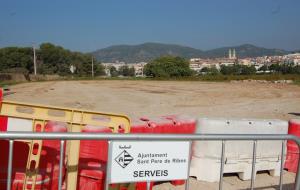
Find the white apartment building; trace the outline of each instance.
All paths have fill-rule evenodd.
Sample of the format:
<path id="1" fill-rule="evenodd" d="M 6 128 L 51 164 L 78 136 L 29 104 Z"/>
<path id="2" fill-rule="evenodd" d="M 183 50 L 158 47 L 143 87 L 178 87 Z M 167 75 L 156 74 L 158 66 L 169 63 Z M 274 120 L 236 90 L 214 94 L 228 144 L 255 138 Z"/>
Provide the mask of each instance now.
<path id="1" fill-rule="evenodd" d="M 126 65 L 131 68 L 132 67 L 134 67 L 135 71 L 135 76 L 141 77 L 144 76 L 144 67 L 147 63 L 146 62 L 132 63 L 119 62 L 117 63 L 101 63 L 104 65 L 106 74 L 108 76 L 110 76 L 110 67 L 115 67 L 118 71 L 119 69 L 119 68 Z"/>
<path id="2" fill-rule="evenodd" d="M 140 62 L 138 63 L 133 63 L 129 65 L 132 65 L 135 69 L 135 76 L 138 77 L 143 77 L 145 76 L 144 72 L 144 68 L 147 63 L 145 62 Z"/>
<path id="3" fill-rule="evenodd" d="M 283 56 L 285 60 L 292 62 L 296 65 L 300 65 L 300 53 L 293 53 L 295 54 L 290 54 Z"/>

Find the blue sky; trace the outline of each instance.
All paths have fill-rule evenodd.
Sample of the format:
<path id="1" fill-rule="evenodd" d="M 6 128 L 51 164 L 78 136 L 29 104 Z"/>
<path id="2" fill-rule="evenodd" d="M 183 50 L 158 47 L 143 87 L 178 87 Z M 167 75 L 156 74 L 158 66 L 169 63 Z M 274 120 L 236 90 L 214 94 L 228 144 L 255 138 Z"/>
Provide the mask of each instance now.
<path id="1" fill-rule="evenodd" d="M 158 42 L 184 45 L 205 50 L 225 46 L 230 46 L 248 43 L 269 48 L 280 48 L 290 50 L 300 49 L 300 0 L 294 0 L 146 0 L 75 0 L 71 1 L 65 0 L 0 0 L 0 47 L 11 46 L 27 46 L 44 42 L 51 42 L 75 50 L 87 52 L 112 45 L 123 44 L 137 44 L 147 42 Z"/>

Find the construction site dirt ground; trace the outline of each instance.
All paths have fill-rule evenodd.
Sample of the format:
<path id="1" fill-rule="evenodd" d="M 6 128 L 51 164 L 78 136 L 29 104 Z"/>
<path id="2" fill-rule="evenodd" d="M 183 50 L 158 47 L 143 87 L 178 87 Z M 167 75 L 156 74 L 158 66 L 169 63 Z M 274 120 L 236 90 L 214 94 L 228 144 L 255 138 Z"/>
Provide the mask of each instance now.
<path id="1" fill-rule="evenodd" d="M 145 117 L 152 117 L 173 114 L 182 114 L 197 117 L 253 118 L 278 119 L 282 119 L 287 120 L 293 118 L 300 118 L 300 86 L 288 84 L 282 84 L 251 82 L 230 82 L 226 83 L 216 82 L 180 81 L 154 81 L 97 80 L 93 81 L 61 81 L 39 82 L 25 83 L 11 86 L 11 91 L 4 99 L 24 102 L 86 109 L 104 112 L 122 113 L 127 115 L 132 118 Z M 265 173 L 257 174 L 255 185 L 256 189 L 277 189 L 279 177 L 272 177 Z M 224 178 L 224 189 L 249 189 L 250 181 L 240 181 L 236 175 L 229 175 Z M 199 189 L 217 189 L 218 184 L 198 181 L 191 177 L 190 182 L 190 189 L 194 190 Z M 284 177 L 284 189 L 292 189 L 292 185 L 295 175 L 291 173 L 285 172 Z M 184 186 L 173 187 L 170 183 L 163 183 L 156 186 L 155 189 L 184 189 Z"/>

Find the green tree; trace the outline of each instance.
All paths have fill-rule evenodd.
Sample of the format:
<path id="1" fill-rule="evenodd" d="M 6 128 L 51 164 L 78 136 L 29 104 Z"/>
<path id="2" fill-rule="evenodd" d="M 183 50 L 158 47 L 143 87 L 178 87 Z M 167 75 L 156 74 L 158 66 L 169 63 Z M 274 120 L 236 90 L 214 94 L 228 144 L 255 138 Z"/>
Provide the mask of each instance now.
<path id="1" fill-rule="evenodd" d="M 280 65 L 278 64 L 274 64 L 270 65 L 269 69 L 274 72 L 279 72 L 280 70 Z"/>
<path id="2" fill-rule="evenodd" d="M 256 69 L 253 65 L 251 66 L 242 65 L 241 68 L 241 72 L 239 72 L 243 75 L 251 75 L 256 73 Z"/>
<path id="3" fill-rule="evenodd" d="M 268 70 L 268 66 L 266 65 L 264 65 L 257 70 L 261 71 L 265 71 L 264 72 Z"/>
<path id="4" fill-rule="evenodd" d="M 33 70 L 33 52 L 31 48 L 30 48 L 9 47 L 0 49 L 0 72 L 20 72 L 18 71 L 27 72 L 32 72 Z"/>
<path id="5" fill-rule="evenodd" d="M 99 62 L 96 62 L 94 65 L 94 75 L 97 76 L 102 76 L 106 75 L 104 66 Z"/>
<path id="6" fill-rule="evenodd" d="M 224 75 L 231 75 L 240 74 L 240 66 L 235 64 L 236 65 L 231 65 L 227 66 L 225 65 L 221 65 L 221 67 L 220 72 Z"/>
<path id="7" fill-rule="evenodd" d="M 180 57 L 167 56 L 163 56 L 152 61 L 145 66 L 144 71 L 146 75 L 146 76 L 159 77 L 164 77 L 162 78 L 169 77 L 179 77 L 190 76 L 192 75 L 192 71 L 189 67 L 189 62 L 184 59 Z"/>
<path id="8" fill-rule="evenodd" d="M 134 67 L 130 67 L 127 65 L 122 66 L 120 67 L 118 72 L 119 72 L 120 75 L 125 76 L 135 76 L 135 71 Z"/>
<path id="9" fill-rule="evenodd" d="M 56 46 L 50 43 L 44 43 L 40 45 L 39 58 L 41 59 L 45 73 L 49 74 L 53 74 L 56 73 L 62 75 L 64 75 L 71 74 L 70 69 L 69 71 L 71 60 L 71 52 L 68 50 L 66 50 L 59 46 Z"/>
<path id="10" fill-rule="evenodd" d="M 201 69 L 201 73 L 202 72 L 212 75 L 216 75 L 220 73 L 219 71 L 216 67 L 212 67 L 208 68 L 209 67 L 205 67 Z"/>
<path id="11" fill-rule="evenodd" d="M 256 68 L 253 66 L 249 66 L 243 65 L 236 64 L 232 65 L 228 65 L 230 66 L 222 65 L 221 68 L 220 72 L 224 75 L 248 75 L 255 74 L 256 72 Z"/>
<path id="12" fill-rule="evenodd" d="M 45 43 L 40 45 L 40 49 L 39 54 L 43 65 L 42 68 L 44 73 L 52 74 L 55 73 L 62 75 L 71 75 L 70 67 L 71 65 L 76 66 L 75 75 L 80 76 L 92 76 L 92 55 L 88 54 L 84 54 L 79 52 L 72 52 L 63 48 L 59 46 L 56 46 L 50 43 Z M 104 68 L 102 64 L 96 60 L 94 60 L 94 75 L 97 76 L 104 75 L 105 73 Z"/>
<path id="13" fill-rule="evenodd" d="M 109 69 L 111 77 L 115 77 L 119 76 L 119 74 L 116 68 L 117 67 L 111 66 Z"/>
<path id="14" fill-rule="evenodd" d="M 207 67 L 203 67 L 200 72 L 203 72 L 208 73 L 209 72 L 209 68 Z"/>
<path id="15" fill-rule="evenodd" d="M 284 63 L 282 64 L 273 64 L 270 66 L 270 70 L 277 73 L 288 74 L 300 74 L 299 69 L 300 66 L 294 65 L 294 63 Z"/>

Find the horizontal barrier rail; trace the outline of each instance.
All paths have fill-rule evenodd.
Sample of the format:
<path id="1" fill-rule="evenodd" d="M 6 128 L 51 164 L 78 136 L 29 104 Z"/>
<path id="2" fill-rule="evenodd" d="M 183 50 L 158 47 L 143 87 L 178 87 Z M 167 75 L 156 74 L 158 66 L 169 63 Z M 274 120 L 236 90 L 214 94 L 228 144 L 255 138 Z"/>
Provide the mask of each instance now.
<path id="1" fill-rule="evenodd" d="M 106 140 L 110 141 L 119 140 L 150 141 L 217 141 L 221 141 L 222 143 L 220 175 L 219 189 L 222 189 L 223 173 L 224 167 L 225 149 L 226 141 L 231 141 L 242 140 L 253 141 L 253 147 L 252 170 L 250 189 L 254 189 L 255 167 L 257 141 L 264 140 L 282 140 L 281 167 L 279 185 L 280 189 L 282 189 L 282 181 L 283 165 L 285 145 L 285 141 L 288 140 L 294 141 L 300 148 L 300 138 L 292 135 L 284 135 L 264 134 L 260 135 L 254 134 L 193 134 L 189 135 L 177 134 L 176 135 L 172 134 L 118 134 L 84 133 L 39 133 L 17 132 L 6 132 L 4 133 L 0 133 L 0 140 L 9 140 L 9 152 L 8 159 L 9 157 L 7 176 L 7 190 L 11 189 L 12 160 L 13 156 L 13 144 L 14 140 L 19 139 L 27 139 L 50 140 L 61 140 L 60 149 L 60 154 L 62 158 L 64 154 L 64 146 L 65 140 Z M 62 185 L 62 176 L 63 160 L 64 159 L 60 159 L 59 178 L 59 185 L 58 189 L 60 190 Z M 295 185 L 295 190 L 300 190 L 300 174 L 299 176 L 300 168 L 298 164 L 298 171 L 296 176 Z M 188 188 L 188 183 L 186 183 L 186 188 Z M 146 187 L 150 187 L 149 185 Z"/>
<path id="2" fill-rule="evenodd" d="M 45 133 L 33 132 L 35 133 L 27 132 L 4 132 L 0 134 L 0 139 L 40 139 L 45 140 L 43 139 L 62 140 L 138 140 L 145 141 L 158 140 L 162 141 L 167 140 L 167 141 L 172 140 L 179 141 L 194 140 L 214 140 L 212 141 L 221 140 L 291 140 L 295 141 L 299 146 L 300 142 L 300 138 L 292 135 L 287 135 L 265 134 L 261 135 L 255 134 L 192 134 L 188 135 L 184 134 L 122 134 L 86 133 L 75 133 L 77 132 L 69 133 Z"/>

